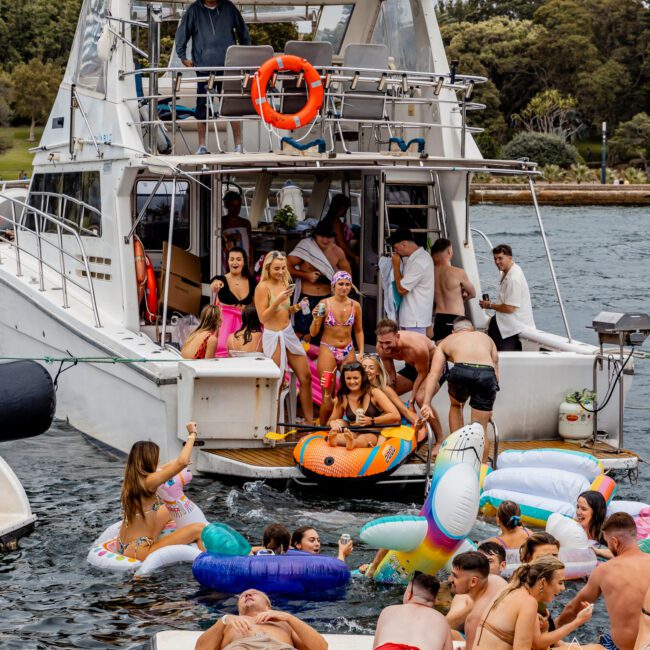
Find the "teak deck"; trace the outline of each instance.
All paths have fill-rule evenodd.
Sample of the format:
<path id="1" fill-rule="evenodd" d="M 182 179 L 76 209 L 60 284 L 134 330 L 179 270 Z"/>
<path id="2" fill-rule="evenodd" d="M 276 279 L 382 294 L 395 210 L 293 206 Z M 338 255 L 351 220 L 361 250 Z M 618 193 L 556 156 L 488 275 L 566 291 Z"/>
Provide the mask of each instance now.
<path id="1" fill-rule="evenodd" d="M 255 467 L 294 467 L 293 447 L 284 447 L 222 449 L 204 450 L 205 452 Z M 590 453 L 601 460 L 610 460 L 614 458 L 635 459 L 639 456 L 628 450 L 619 451 L 607 443 L 598 442 L 594 447 L 590 446 L 582 447 L 578 444 L 570 443 L 560 440 L 537 440 L 533 441 L 513 441 L 501 442 L 499 446 L 499 452 L 506 450 L 528 450 L 544 448 L 551 448 Z M 426 460 L 427 450 L 425 444 L 406 464 L 423 464 Z M 492 456 L 493 446 L 491 442 L 489 455 Z"/>

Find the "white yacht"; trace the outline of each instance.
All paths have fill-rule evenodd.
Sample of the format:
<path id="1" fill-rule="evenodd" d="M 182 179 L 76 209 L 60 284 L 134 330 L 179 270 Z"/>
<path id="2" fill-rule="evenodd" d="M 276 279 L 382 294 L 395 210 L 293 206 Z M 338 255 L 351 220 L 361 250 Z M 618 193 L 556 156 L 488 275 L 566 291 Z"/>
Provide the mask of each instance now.
<path id="1" fill-rule="evenodd" d="M 219 86 L 213 70 L 184 68 L 175 56 L 161 61 L 161 42 L 168 42 L 189 3 L 134 0 L 84 0 L 67 68 L 34 159 L 28 197 L 0 192 L 0 356 L 57 359 L 49 367 L 58 377 L 57 415 L 102 445 L 126 453 L 135 440 L 147 438 L 161 445 L 163 458 L 179 452 L 188 419 L 198 420 L 203 444 L 194 465 L 202 471 L 248 478 L 301 479 L 288 446 L 266 440 L 265 433 L 276 430 L 281 373 L 271 360 L 261 357 L 191 361 L 179 357 L 179 311 L 197 311 L 200 299 L 209 300 L 209 279 L 221 270 L 222 193 L 236 185 L 244 195 L 243 213 L 252 223 L 256 256 L 278 245 L 292 246 L 307 230 L 279 234 L 271 225 L 275 193 L 289 182 L 302 192 L 306 223 L 321 216 L 333 194 L 342 192 L 354 198 L 348 221 L 359 232 L 362 304 L 367 343 L 372 346 L 375 323 L 384 315 L 384 292 L 377 272 L 391 228 L 409 226 L 424 244 L 444 235 L 453 241 L 456 265 L 462 266 L 482 294 L 475 247 L 490 245 L 473 227 L 467 192 L 473 172 L 525 176 L 533 192 L 537 166 L 530 161 L 483 160 L 473 138 L 471 113 L 482 108 L 471 96 L 485 78 L 460 74 L 447 60 L 431 0 L 318 0 L 308 4 L 287 0 L 234 1 L 247 23 L 290 23 L 310 38 L 290 40 L 276 53 L 270 45 L 229 47 Z M 494 414 L 501 449 L 572 445 L 558 438 L 558 408 L 568 390 L 595 386 L 604 396 L 617 360 L 599 361 L 600 348 L 573 340 L 568 330 L 565 337 L 534 329 L 524 334 L 524 352 L 501 354 L 501 390 Z M 311 123 L 294 131 L 280 131 L 259 118 L 250 96 L 258 66 L 282 53 L 299 55 L 316 68 L 324 90 L 324 102 Z M 638 457 L 622 449 L 622 400 L 611 400 L 599 414 L 595 450 L 609 468 L 635 468 Z M 168 269 L 159 281 L 161 305 L 158 315 L 146 313 L 139 301 L 134 244 L 137 235 L 157 271 Z M 279 112 L 292 113 L 305 99 L 304 76 L 278 72 L 269 96 Z M 197 120 L 192 116 L 198 78 L 207 82 L 207 101 L 215 109 L 206 119 L 209 155 L 197 155 Z M 395 480 L 422 480 L 428 465 L 420 457 L 396 471 Z M 487 327 L 487 314 L 472 299 L 467 312 L 478 328 Z M 230 123 L 243 123 L 243 152 L 236 154 Z M 433 402 L 446 415 L 449 400 L 443 387 Z M 536 203 L 530 209 L 544 235 Z M 625 391 L 631 385 L 630 366 L 625 370 Z"/>

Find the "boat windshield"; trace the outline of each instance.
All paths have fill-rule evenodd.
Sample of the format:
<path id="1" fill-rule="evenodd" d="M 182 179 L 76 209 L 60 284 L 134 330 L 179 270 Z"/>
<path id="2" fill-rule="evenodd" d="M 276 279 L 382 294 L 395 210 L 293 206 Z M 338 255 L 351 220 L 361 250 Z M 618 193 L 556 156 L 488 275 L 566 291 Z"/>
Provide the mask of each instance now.
<path id="1" fill-rule="evenodd" d="M 425 73 L 431 70 L 422 68 L 422 63 L 430 61 L 430 56 L 425 53 L 419 59 L 416 47 L 416 40 L 411 6 L 408 0 L 385 0 L 379 4 L 380 8 L 373 32 L 372 43 L 386 45 L 397 69 L 404 70 L 417 70 Z"/>

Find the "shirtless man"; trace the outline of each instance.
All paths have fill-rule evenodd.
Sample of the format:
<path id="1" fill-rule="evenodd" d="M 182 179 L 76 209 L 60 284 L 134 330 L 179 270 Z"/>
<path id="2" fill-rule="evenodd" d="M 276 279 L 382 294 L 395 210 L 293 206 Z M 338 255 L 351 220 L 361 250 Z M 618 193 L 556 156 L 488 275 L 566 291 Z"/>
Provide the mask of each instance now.
<path id="1" fill-rule="evenodd" d="M 650 650 L 650 587 L 649 587 L 644 600 L 639 618 L 639 630 L 634 648 L 634 650 Z"/>
<path id="2" fill-rule="evenodd" d="M 452 333 L 453 322 L 456 317 L 465 315 L 465 302 L 476 297 L 476 290 L 463 269 L 451 265 L 451 261 L 453 254 L 452 244 L 449 239 L 439 238 L 432 246 L 432 254 L 434 266 L 435 290 L 435 302 L 434 339 L 436 343 Z"/>
<path id="3" fill-rule="evenodd" d="M 466 641 L 466 648 L 472 648 L 475 634 L 482 614 L 487 606 L 508 583 L 499 576 L 490 574 L 490 564 L 485 554 L 475 551 L 470 551 L 455 556 L 452 562 L 452 570 L 449 580 L 449 584 L 454 595 L 449 612 L 446 618 L 451 628 L 458 629 L 463 623 Z"/>
<path id="4" fill-rule="evenodd" d="M 374 650 L 400 650 L 404 648 L 411 648 L 419 650 L 452 650 L 453 646 L 450 629 L 445 617 L 433 608 L 435 604 L 440 585 L 436 577 L 416 571 L 404 594 L 403 604 L 386 607 L 380 614 L 377 624 L 373 646 Z"/>
<path id="5" fill-rule="evenodd" d="M 344 252 L 335 242 L 335 234 L 331 223 L 320 221 L 314 230 L 311 237 L 301 241 L 287 257 L 287 263 L 290 275 L 295 279 L 299 279 L 301 284 L 299 292 L 294 302 L 298 302 L 305 298 L 309 300 L 310 311 L 306 316 L 299 310 L 294 317 L 294 328 L 299 338 L 310 340 L 309 330 L 313 319 L 312 312 L 321 300 L 331 294 L 331 281 L 334 274 L 338 271 L 345 271 L 351 273 L 350 264 Z M 310 262 L 319 262 L 319 268 Z M 329 273 L 324 273 L 327 268 Z"/>
<path id="6" fill-rule="evenodd" d="M 643 553 L 638 546 L 636 539 L 637 532 L 634 520 L 629 514 L 620 512 L 610 516 L 602 526 L 602 534 L 614 558 L 606 562 L 598 564 L 591 574 L 586 584 L 566 606 L 556 621 L 557 627 L 573 619 L 581 608 L 583 601 L 594 603 L 602 593 L 610 620 L 610 633 L 602 636 L 599 642 L 608 650 L 634 650 L 639 628 L 639 617 L 646 593 L 650 585 L 650 555 Z"/>
<path id="7" fill-rule="evenodd" d="M 250 589 L 243 592 L 238 599 L 238 615 L 227 614 L 200 636 L 194 650 L 240 650 L 244 648 L 248 650 L 327 650 L 329 644 L 322 636 L 307 624 L 287 613 L 272 610 L 268 596 L 262 592 L 254 589 Z"/>
<path id="8" fill-rule="evenodd" d="M 487 460 L 488 451 L 487 426 L 490 420 L 498 386 L 498 353 L 495 345 L 491 338 L 483 333 L 475 331 L 471 321 L 463 317 L 458 317 L 454 322 L 452 334 L 439 343 L 435 351 L 430 370 L 424 385 L 422 416 L 427 418 L 431 412 L 431 400 L 440 387 L 439 381 L 448 360 L 455 365 L 447 374 L 448 390 L 450 400 L 449 425 L 451 433 L 463 427 L 463 407 L 469 397 L 472 422 L 476 421 L 482 424 L 485 436 L 483 463 Z"/>
<path id="9" fill-rule="evenodd" d="M 376 326 L 376 349 L 383 363 L 388 376 L 389 385 L 400 395 L 412 391 L 411 405 L 415 402 L 422 408 L 424 394 L 423 389 L 423 383 L 427 376 L 436 347 L 434 343 L 425 335 L 415 332 L 400 330 L 396 322 L 389 319 L 382 319 Z M 439 418 L 434 409 L 430 409 L 428 419 L 436 438 L 436 446 L 433 451 L 436 453 L 442 441 L 443 434 Z M 398 374 L 395 369 L 394 360 L 403 360 L 406 365 Z"/>

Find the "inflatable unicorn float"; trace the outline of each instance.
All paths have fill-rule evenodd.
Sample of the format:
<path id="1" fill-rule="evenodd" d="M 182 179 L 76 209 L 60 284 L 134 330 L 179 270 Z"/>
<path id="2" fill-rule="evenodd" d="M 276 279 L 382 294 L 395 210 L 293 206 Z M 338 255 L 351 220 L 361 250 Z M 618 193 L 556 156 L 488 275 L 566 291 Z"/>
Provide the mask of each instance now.
<path id="1" fill-rule="evenodd" d="M 134 572 L 136 576 L 144 576 L 164 567 L 180 563 L 191 563 L 201 552 L 196 544 L 165 546 L 149 554 L 144 561 L 124 556 L 118 552 L 117 536 L 122 522 L 118 521 L 107 528 L 94 542 L 87 555 L 87 561 L 96 568 L 128 572 Z M 179 528 L 195 523 L 208 523 L 201 509 L 184 494 L 184 490 L 193 478 L 190 468 L 186 468 L 158 488 L 157 494 L 169 511 L 172 519 L 161 533 L 161 537 Z"/>
<path id="2" fill-rule="evenodd" d="M 374 549 L 390 549 L 373 574 L 374 581 L 386 583 L 407 583 L 415 571 L 434 574 L 441 569 L 466 538 L 475 522 L 479 507 L 481 462 L 484 446 L 484 434 L 481 424 L 473 423 L 449 435 L 444 441 L 435 462 L 432 481 L 428 495 L 419 516 L 394 516 L 384 517 L 371 521 L 361 529 L 360 538 Z"/>

